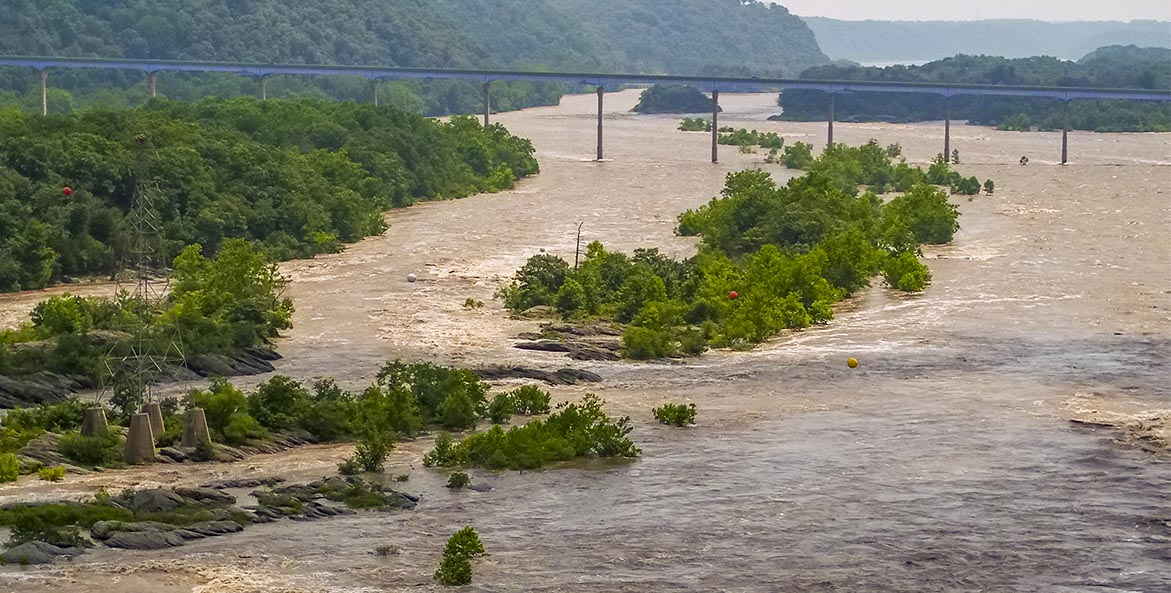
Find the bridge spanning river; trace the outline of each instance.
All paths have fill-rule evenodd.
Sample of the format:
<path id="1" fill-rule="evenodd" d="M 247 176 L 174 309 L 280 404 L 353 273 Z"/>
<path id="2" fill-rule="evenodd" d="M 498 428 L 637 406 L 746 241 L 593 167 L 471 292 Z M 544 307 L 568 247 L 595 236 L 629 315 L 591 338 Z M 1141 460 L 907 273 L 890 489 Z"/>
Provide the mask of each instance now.
<path id="1" fill-rule="evenodd" d="M 598 104 L 597 159 L 603 159 L 603 109 L 605 92 L 625 85 L 684 84 L 712 94 L 712 162 L 718 162 L 718 120 L 720 92 L 755 92 L 800 89 L 820 91 L 827 93 L 828 145 L 833 143 L 834 106 L 836 94 L 873 92 L 935 94 L 948 98 L 963 95 L 1028 97 L 1056 99 L 1067 102 L 1080 99 L 1171 102 L 1171 89 L 1117 89 L 860 81 L 658 75 L 618 73 L 533 72 L 529 71 L 433 69 L 363 66 L 269 64 L 56 57 L 8 56 L 0 58 L 0 66 L 30 67 L 40 71 L 42 114 L 47 114 L 47 89 L 49 68 L 78 69 L 134 70 L 143 72 L 148 78 L 152 96 L 156 95 L 156 84 L 159 72 L 226 73 L 255 77 L 260 81 L 260 96 L 265 99 L 267 77 L 282 75 L 355 76 L 373 80 L 439 79 L 475 81 L 483 84 L 485 125 L 489 124 L 491 112 L 491 83 L 502 81 L 557 82 L 597 88 Z M 944 154 L 950 154 L 950 114 L 945 119 Z M 1062 134 L 1062 164 L 1068 162 L 1068 124 Z"/>

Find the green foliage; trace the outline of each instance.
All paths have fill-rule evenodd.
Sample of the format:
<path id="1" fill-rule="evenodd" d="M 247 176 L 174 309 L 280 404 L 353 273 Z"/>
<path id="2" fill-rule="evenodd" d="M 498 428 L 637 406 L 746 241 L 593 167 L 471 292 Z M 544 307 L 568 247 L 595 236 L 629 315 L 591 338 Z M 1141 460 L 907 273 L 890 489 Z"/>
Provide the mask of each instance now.
<path id="1" fill-rule="evenodd" d="M 995 182 L 991 179 L 987 179 L 983 185 L 984 192 L 988 195 L 993 195 L 995 188 Z"/>
<path id="2" fill-rule="evenodd" d="M 248 440 L 261 439 L 267 436 L 267 432 L 249 413 L 250 406 L 247 396 L 240 390 L 223 379 L 215 379 L 207 392 L 197 390 L 187 393 L 186 399 L 188 408 L 196 407 L 204 409 L 209 429 L 214 440 L 235 446 L 243 444 Z"/>
<path id="3" fill-rule="evenodd" d="M 814 159 L 810 145 L 799 141 L 791 145 L 784 148 L 782 161 L 787 168 L 798 170 L 805 170 L 813 163 Z"/>
<path id="4" fill-rule="evenodd" d="M 406 363 L 396 361 L 384 365 L 377 375 L 377 384 L 389 390 L 404 390 L 413 400 L 423 421 L 427 423 L 437 423 L 450 430 L 461 430 L 474 427 L 477 419 L 486 413 L 488 386 L 471 371 L 444 367 L 428 363 Z"/>
<path id="5" fill-rule="evenodd" d="M 480 309 L 484 307 L 484 302 L 468 297 L 463 304 L 463 308 L 466 310 L 473 310 Z"/>
<path id="6" fill-rule="evenodd" d="M 65 476 L 65 468 L 62 466 L 54 466 L 38 470 L 38 476 L 40 480 L 54 482 L 59 482 L 63 480 Z M 0 481 L 3 481 L 2 476 L 0 476 Z"/>
<path id="7" fill-rule="evenodd" d="M 357 406 L 353 395 L 339 388 L 332 379 L 321 379 L 314 384 L 312 396 L 304 414 L 298 419 L 298 425 L 324 442 L 338 441 L 354 435 Z"/>
<path id="8" fill-rule="evenodd" d="M 562 259 L 551 254 L 540 254 L 530 258 L 526 263 L 515 275 L 512 284 L 501 291 L 506 306 L 513 311 L 523 311 L 535 306 L 553 304 L 556 295 L 569 273 L 569 264 Z"/>
<path id="9" fill-rule="evenodd" d="M 960 55 L 917 66 L 891 66 L 885 68 L 829 65 L 812 68 L 801 74 L 802 79 L 858 80 L 1006 85 L 1165 89 L 1171 87 L 1171 72 L 1166 67 L 1171 51 L 1164 48 L 1115 47 L 1103 47 L 1075 63 L 1051 57 L 1007 58 L 984 55 Z M 962 96 L 951 97 L 949 106 L 938 95 L 898 93 L 847 93 L 837 95 L 835 106 L 837 117 L 850 121 L 927 121 L 943 119 L 948 108 L 952 118 L 967 120 L 969 124 L 1001 126 L 1005 129 L 1028 130 L 1035 126 L 1043 130 L 1061 129 L 1066 121 L 1075 129 L 1104 132 L 1171 131 L 1171 106 L 1159 103 L 1090 100 L 1069 102 L 1045 98 Z M 793 89 L 785 92 L 783 119 L 813 121 L 825 119 L 826 96 L 823 92 Z"/>
<path id="10" fill-rule="evenodd" d="M 208 99 L 190 105 L 158 99 L 142 107 L 46 118 L 0 117 L 0 263 L 0 291 L 38 288 L 77 275 L 111 275 L 130 241 L 125 209 L 136 180 L 137 134 L 149 138 L 152 173 L 161 186 L 153 198 L 161 217 L 160 233 L 167 262 L 180 255 L 186 247 L 197 244 L 212 256 L 231 238 L 258 243 L 260 253 L 277 260 L 338 251 L 342 245 L 385 231 L 382 210 L 420 200 L 511 188 L 516 179 L 538 172 L 531 144 L 497 125 L 484 128 L 474 118 L 458 117 L 444 123 L 368 104 L 315 101 L 263 101 Z M 52 299 L 36 313 L 42 329 L 58 333 L 84 333 L 89 320 L 78 299 Z M 72 197 L 61 196 L 64 184 L 75 188 Z"/>
<path id="11" fill-rule="evenodd" d="M 774 132 L 760 132 L 756 130 L 738 129 L 731 132 L 720 134 L 718 138 L 718 143 L 724 145 L 737 145 L 743 147 L 759 146 L 766 149 L 774 149 L 779 150 L 784 148 L 784 139 Z"/>
<path id="12" fill-rule="evenodd" d="M 17 480 L 20 474 L 20 464 L 15 455 L 11 453 L 0 453 L 0 483 L 9 482 Z"/>
<path id="13" fill-rule="evenodd" d="M 713 107 L 711 99 L 700 91 L 689 86 L 669 84 L 652 85 L 642 93 L 639 101 L 632 110 L 637 113 L 651 114 L 670 113 L 698 113 L 711 112 Z"/>
<path id="14" fill-rule="evenodd" d="M 509 393 L 516 407 L 516 413 L 524 415 L 535 415 L 548 413 L 550 410 L 550 401 L 551 397 L 550 393 L 535 385 L 524 385 L 516 389 Z"/>
<path id="15" fill-rule="evenodd" d="M 652 410 L 654 416 L 660 423 L 680 427 L 690 425 L 695 423 L 697 412 L 697 408 L 695 404 L 679 404 L 670 403 L 657 407 Z"/>
<path id="16" fill-rule="evenodd" d="M 456 532 L 449 538 L 444 551 L 445 555 L 449 553 L 457 553 L 469 557 L 469 558 L 485 554 L 485 549 L 476 530 L 468 525 Z"/>
<path id="17" fill-rule="evenodd" d="M 375 432 L 368 432 L 361 435 L 358 439 L 353 457 L 348 462 L 366 472 L 381 472 L 385 462 L 393 446 L 393 440 L 388 435 Z"/>
<path id="18" fill-rule="evenodd" d="M 11 537 L 10 544 L 15 545 L 30 541 L 42 541 L 56 545 L 88 547 L 88 542 L 78 533 L 78 528 L 87 529 L 99 521 L 130 521 L 135 517 L 130 511 L 108 504 L 52 503 L 54 504 L 11 506 L 0 511 L 0 525 L 11 528 Z"/>
<path id="19" fill-rule="evenodd" d="M 959 227 L 957 219 L 959 210 L 947 200 L 947 196 L 936 188 L 925 185 L 918 185 L 903 195 L 891 200 L 882 210 L 882 224 L 884 228 L 902 227 L 910 230 L 917 243 L 944 244 L 951 241 Z M 980 185 L 976 181 L 977 191 Z"/>
<path id="20" fill-rule="evenodd" d="M 300 383 L 290 378 L 278 375 L 258 387 L 249 398 L 249 409 L 251 416 L 267 429 L 276 431 L 287 430 L 302 423 L 302 419 L 311 412 L 311 395 Z"/>
<path id="21" fill-rule="evenodd" d="M 462 489 L 467 487 L 471 482 L 470 476 L 463 472 L 457 471 L 450 474 L 446 487 L 450 489 Z"/>
<path id="22" fill-rule="evenodd" d="M 502 393 L 496 395 L 492 400 L 488 408 L 488 416 L 494 424 L 502 424 L 508 422 L 516 411 L 516 403 L 511 393 Z"/>
<path id="23" fill-rule="evenodd" d="M 909 292 L 922 292 L 930 282 L 932 276 L 928 268 L 912 252 L 906 251 L 888 259 L 883 270 L 885 281 L 892 287 Z"/>
<path id="24" fill-rule="evenodd" d="M 450 554 L 445 552 L 438 569 L 435 574 L 435 579 L 441 584 L 447 586 L 458 586 L 467 585 L 472 582 L 472 567 L 468 556 L 460 553 L 452 553 Z"/>
<path id="25" fill-rule="evenodd" d="M 450 434 L 446 432 L 441 432 L 436 438 L 432 449 L 425 454 L 423 460 L 426 467 L 440 466 L 441 467 L 447 467 L 458 464 L 457 452 L 455 447 L 456 443 Z"/>
<path id="26" fill-rule="evenodd" d="M 443 437 L 437 438 L 435 448 L 424 457 L 425 464 L 443 466 L 466 465 L 491 469 L 535 469 L 556 461 L 562 461 L 585 456 L 612 457 L 635 457 L 641 452 L 627 436 L 632 429 L 627 418 L 612 420 L 602 410 L 602 401 L 594 395 L 587 395 L 580 404 L 563 404 L 545 420 L 534 420 L 522 426 L 515 426 L 506 431 L 497 425 L 486 431 L 470 435 L 457 443 Z"/>
<path id="27" fill-rule="evenodd" d="M 58 445 L 58 452 L 78 465 L 85 467 L 111 467 L 120 465 L 122 458 L 122 439 L 112 434 L 101 436 L 86 437 L 76 433 L 66 433 L 61 436 Z"/>
<path id="28" fill-rule="evenodd" d="M 709 120 L 699 117 L 693 118 L 689 117 L 685 117 L 681 122 L 678 128 L 681 131 L 688 131 L 711 132 L 712 124 Z"/>

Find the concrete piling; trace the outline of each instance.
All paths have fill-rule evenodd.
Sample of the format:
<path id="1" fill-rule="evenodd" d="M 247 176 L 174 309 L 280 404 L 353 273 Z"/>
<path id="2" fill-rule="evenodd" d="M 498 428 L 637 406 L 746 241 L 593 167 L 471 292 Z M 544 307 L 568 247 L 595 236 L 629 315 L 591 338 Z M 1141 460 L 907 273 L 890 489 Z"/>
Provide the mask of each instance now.
<path id="1" fill-rule="evenodd" d="M 491 101 L 491 97 L 490 93 L 491 83 L 485 83 L 483 86 L 484 110 L 483 120 L 485 129 L 490 123 Z"/>
<path id="2" fill-rule="evenodd" d="M 132 465 L 153 462 L 155 456 L 154 437 L 151 428 L 150 416 L 145 413 L 134 414 L 131 420 L 130 426 L 127 436 L 124 460 L 128 464 Z"/>
<path id="3" fill-rule="evenodd" d="M 711 158 L 711 163 L 718 163 L 718 143 L 719 133 L 718 129 L 719 99 L 719 90 L 713 90 L 711 99 L 713 108 L 711 146 L 712 151 Z"/>
<path id="4" fill-rule="evenodd" d="M 826 149 L 831 148 L 834 142 L 834 131 L 835 109 L 835 102 L 836 94 L 830 92 L 830 97 L 828 119 L 828 136 Z"/>
<path id="5" fill-rule="evenodd" d="M 93 407 L 85 410 L 82 426 L 80 432 L 82 436 L 91 437 L 104 435 L 108 433 L 108 422 L 106 417 L 104 408 L 100 407 Z"/>
<path id="6" fill-rule="evenodd" d="M 42 116 L 47 116 L 47 85 L 48 71 L 43 69 L 40 72 L 40 83 L 42 110 Z"/>
<path id="7" fill-rule="evenodd" d="M 604 92 L 604 88 L 600 86 L 596 88 L 598 103 L 597 132 L 597 160 L 599 161 L 603 160 L 603 114 Z"/>
<path id="8" fill-rule="evenodd" d="M 157 402 L 149 402 L 142 405 L 140 412 L 147 414 L 150 420 L 152 432 L 156 438 L 161 437 L 165 429 L 165 427 L 160 404 Z"/>
<path id="9" fill-rule="evenodd" d="M 209 430 L 206 419 L 205 411 L 200 408 L 192 408 L 186 412 L 184 420 L 184 428 L 180 444 L 182 447 L 193 448 L 197 446 L 201 443 L 210 443 L 211 439 Z"/>

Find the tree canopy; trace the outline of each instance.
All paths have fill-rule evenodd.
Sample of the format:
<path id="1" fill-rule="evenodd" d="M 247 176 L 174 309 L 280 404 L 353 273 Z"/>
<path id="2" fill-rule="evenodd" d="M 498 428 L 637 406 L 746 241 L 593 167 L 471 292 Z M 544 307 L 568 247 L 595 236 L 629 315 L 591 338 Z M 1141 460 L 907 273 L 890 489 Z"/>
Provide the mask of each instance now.
<path id="1" fill-rule="evenodd" d="M 154 59 L 461 68 L 505 68 L 580 71 L 631 71 L 651 73 L 795 75 L 807 67 L 826 62 L 806 24 L 779 5 L 757 1 L 715 0 L 700 3 L 683 0 L 328 0 L 313 2 L 294 0 L 108 0 L 11 0 L 0 5 L 0 21 L 5 25 L 0 54 L 115 57 Z M 53 71 L 50 108 L 58 111 L 86 105 L 139 104 L 148 95 L 140 74 L 132 72 Z M 384 83 L 383 100 L 429 114 L 475 112 L 482 104 L 478 83 L 447 81 L 419 83 Z M 160 93 L 190 101 L 209 94 L 228 96 L 256 93 L 256 80 L 231 75 L 187 75 L 167 73 L 159 79 Z M 370 101 L 370 81 L 356 77 L 312 78 L 277 77 L 269 83 L 269 96 L 301 95 Z M 515 83 L 493 85 L 493 107 L 503 110 L 554 102 L 569 87 L 547 84 Z M 40 106 L 35 74 L 26 69 L 0 69 L 0 101 Z"/>
<path id="2" fill-rule="evenodd" d="M 538 172 L 531 144 L 496 125 L 484 129 L 475 118 L 459 117 L 443 123 L 386 107 L 312 100 L 289 101 L 211 98 L 190 105 L 161 99 L 135 109 L 103 109 L 44 118 L 14 110 L 0 111 L 0 291 L 39 288 L 71 276 L 115 273 L 130 238 L 125 218 L 138 182 L 146 181 L 160 215 L 164 261 L 170 261 L 189 245 L 199 244 L 209 256 L 228 238 L 257 240 L 270 257 L 279 260 L 341 250 L 342 244 L 385 231 L 382 211 L 422 199 L 459 196 L 511 187 L 516 179 Z M 144 147 L 136 141 L 140 133 L 148 140 Z"/>
<path id="3" fill-rule="evenodd" d="M 882 68 L 833 65 L 814 67 L 802 73 L 801 78 L 849 80 L 1114 88 L 1171 89 L 1171 49 L 1112 46 L 1099 49 L 1076 62 L 1047 57 L 1012 59 L 989 56 L 961 55 L 918 66 L 893 66 Z M 950 100 L 951 117 L 974 124 L 999 126 L 1009 129 L 1061 129 L 1068 114 L 1070 128 L 1100 131 L 1171 131 L 1171 104 L 1146 102 L 1081 100 L 1065 103 L 1056 99 L 1005 97 L 956 96 Z M 900 93 L 848 93 L 838 95 L 835 104 L 836 114 L 842 121 L 919 121 L 944 119 L 946 106 L 940 95 Z M 783 119 L 804 121 L 826 119 L 828 99 L 819 91 L 789 90 L 782 95 Z"/>

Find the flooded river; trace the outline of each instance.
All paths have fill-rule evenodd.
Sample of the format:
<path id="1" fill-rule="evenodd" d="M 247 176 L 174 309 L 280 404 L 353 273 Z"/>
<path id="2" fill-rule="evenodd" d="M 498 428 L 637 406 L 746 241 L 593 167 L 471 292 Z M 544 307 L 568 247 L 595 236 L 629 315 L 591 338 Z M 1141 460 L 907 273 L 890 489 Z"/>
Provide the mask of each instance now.
<path id="1" fill-rule="evenodd" d="M 0 570 L 0 591 L 223 592 L 438 591 L 430 579 L 446 537 L 465 524 L 475 525 L 490 555 L 475 565 L 475 591 L 726 591 L 730 592 L 941 591 L 1161 592 L 1171 590 L 1171 462 L 1116 440 L 1121 433 L 1067 422 L 1077 412 L 1171 410 L 1171 134 L 1070 134 L 1071 165 L 1059 166 L 1060 133 L 1011 133 L 957 125 L 952 136 L 964 174 L 996 180 L 994 196 L 956 197 L 963 225 L 953 245 L 924 250 L 935 281 L 922 296 L 906 296 L 875 286 L 843 305 L 830 325 L 784 335 L 750 353 L 713 352 L 681 364 L 584 363 L 606 380 L 592 387 L 615 413 L 632 415 L 643 456 L 633 463 L 591 464 L 534 473 L 470 473 L 493 492 L 449 492 L 445 474 L 421 468 L 426 442 L 404 443 L 393 455 L 387 473 L 410 473 L 405 489 L 424 496 L 415 512 L 269 524 L 159 553 L 99 549 L 51 568 Z M 350 386 L 366 384 L 383 361 L 399 357 L 466 365 L 516 363 L 542 367 L 569 366 L 559 355 L 515 350 L 512 337 L 537 325 L 507 318 L 492 294 L 525 259 L 543 249 L 572 259 L 577 223 L 584 222 L 583 242 L 599 239 L 611 248 L 659 247 L 678 257 L 693 253 L 694 241 L 672 235 L 676 215 L 717 195 L 726 173 L 760 165 L 782 179 L 792 173 L 723 146 L 720 165 L 710 164 L 708 135 L 675 131 L 678 117 L 630 115 L 636 91 L 607 97 L 606 162 L 594 162 L 594 96 L 566 97 L 560 106 L 503 114 L 495 118 L 536 145 L 543 173 L 510 192 L 428 204 L 390 213 L 388 234 L 352 246 L 343 254 L 283 264 L 298 309 L 277 370 L 302 379 L 330 375 Z M 232 465 L 145 468 L 96 474 L 55 485 L 26 481 L 0 488 L 0 502 L 151 484 L 198 483 L 221 477 L 272 475 L 311 479 L 332 471 L 347 447 L 308 447 Z M 942 147 L 942 125 L 837 124 L 836 141 L 900 143 L 911 162 L 925 163 Z M 765 122 L 776 109 L 773 95 L 727 95 L 720 124 L 761 129 L 824 146 L 824 124 Z M 698 403 L 700 425 L 686 430 L 655 425 L 649 408 L 667 401 Z M 16 296 L 0 299 L 9 316 L 33 299 Z M 557 401 L 579 398 L 584 387 L 554 390 Z M 399 546 L 399 555 L 373 555 L 379 545 Z M 464 310 L 467 297 L 485 301 L 483 309 Z"/>

